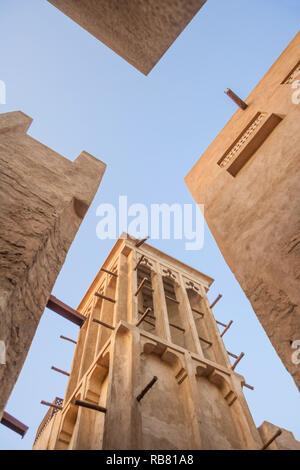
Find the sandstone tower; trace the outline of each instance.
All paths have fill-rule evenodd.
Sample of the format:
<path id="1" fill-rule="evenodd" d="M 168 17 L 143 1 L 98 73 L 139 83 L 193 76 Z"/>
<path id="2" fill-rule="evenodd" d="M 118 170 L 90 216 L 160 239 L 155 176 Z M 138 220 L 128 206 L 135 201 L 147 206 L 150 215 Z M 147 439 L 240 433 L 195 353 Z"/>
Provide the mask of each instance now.
<path id="1" fill-rule="evenodd" d="M 226 325 L 222 325 L 220 332 L 206 295 L 213 279 L 146 244 L 131 238 L 121 239 L 116 243 L 95 279 L 78 307 L 78 312 L 86 318 L 80 330 L 66 392 L 64 400 L 55 399 L 37 432 L 34 449 L 230 449 L 260 449 L 274 434 L 274 427 L 266 422 L 257 430 L 243 394 L 244 378 L 236 372 L 230 361 L 221 336 Z M 281 436 L 270 444 L 270 448 L 298 446 L 291 433 L 283 431 Z"/>
<path id="2" fill-rule="evenodd" d="M 188 174 L 185 181 L 196 203 L 205 204 L 205 219 L 226 261 L 242 287 L 267 334 L 285 366 L 300 390 L 300 365 L 297 360 L 295 348 L 300 338 L 300 291 L 299 287 L 300 267 L 299 263 L 300 249 L 300 204 L 299 189 L 300 167 L 300 31 L 263 78 L 227 124 Z"/>
<path id="3" fill-rule="evenodd" d="M 31 137 L 26 133 L 32 122 L 30 117 L 19 111 L 0 114 L 0 223 L 1 227 L 0 254 L 0 341 L 6 345 L 6 364 L 0 364 L 0 421 L 7 401 L 20 372 L 56 279 L 60 271 L 72 242 L 99 186 L 106 167 L 104 163 L 86 152 L 81 152 L 74 162 L 70 161 Z"/>

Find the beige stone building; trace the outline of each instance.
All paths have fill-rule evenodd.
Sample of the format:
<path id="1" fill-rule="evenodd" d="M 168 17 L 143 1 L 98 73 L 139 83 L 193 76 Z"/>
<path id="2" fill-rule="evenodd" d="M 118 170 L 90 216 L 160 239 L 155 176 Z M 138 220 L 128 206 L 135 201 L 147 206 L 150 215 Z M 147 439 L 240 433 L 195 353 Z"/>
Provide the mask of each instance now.
<path id="1" fill-rule="evenodd" d="M 149 0 L 145 1 L 135 0 L 47 0 L 76 22 L 143 73 L 147 75 L 156 64 L 182 31 L 193 18 L 207 0 Z"/>
<path id="2" fill-rule="evenodd" d="M 21 112 L 12 112 L 0 115 L 0 223 L 1 227 L 0 246 L 0 343 L 5 345 L 6 359 L 5 364 L 0 364 L 0 421 L 4 408 L 22 367 L 40 319 L 71 244 L 90 204 L 97 190 L 105 170 L 105 164 L 83 151 L 74 162 L 68 160 L 28 135 L 27 130 L 33 120 Z"/>
<path id="3" fill-rule="evenodd" d="M 235 370 L 241 356 L 235 355 L 232 365 L 221 336 L 227 326 L 221 324 L 220 332 L 206 295 L 213 279 L 148 245 L 131 238 L 120 239 L 116 243 L 77 309 L 86 319 L 80 330 L 64 400 L 55 398 L 37 432 L 33 449 L 86 450 L 115 449 L 260 449 L 266 444 L 270 449 L 299 449 L 300 445 L 288 431 L 282 430 L 266 422 L 257 430 L 243 394 L 243 386 L 249 386 Z"/>
<path id="4" fill-rule="evenodd" d="M 295 342 L 300 339 L 300 262 L 300 200 L 299 191 L 300 169 L 300 34 L 299 32 L 245 101 L 247 105 L 237 111 L 184 179 L 195 201 L 205 205 L 205 219 L 226 261 L 245 292 L 274 347 L 299 388 L 300 384 L 300 365 L 295 357 Z"/>

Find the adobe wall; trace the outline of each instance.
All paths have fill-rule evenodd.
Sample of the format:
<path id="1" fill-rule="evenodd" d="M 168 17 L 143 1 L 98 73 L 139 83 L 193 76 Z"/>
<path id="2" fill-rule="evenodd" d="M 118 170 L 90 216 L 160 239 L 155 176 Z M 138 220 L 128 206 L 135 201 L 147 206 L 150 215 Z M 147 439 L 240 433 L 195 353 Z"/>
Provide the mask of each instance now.
<path id="1" fill-rule="evenodd" d="M 0 339 L 6 342 L 6 365 L 0 365 L 0 412 L 3 410 L 23 365 L 40 319 L 57 277 L 73 240 L 98 188 L 105 170 L 105 164 L 83 151 L 74 162 L 68 160 L 25 133 L 33 120 L 19 111 L 0 115 L 0 217 L 1 229 L 0 252 Z"/>
<path id="2" fill-rule="evenodd" d="M 143 73 L 147 75 L 158 61 L 207 0 L 163 0 L 148 0 L 144 2 L 137 0 L 94 0 L 86 0 L 82 2 L 74 0 L 47 0 L 72 19 Z"/>
<path id="3" fill-rule="evenodd" d="M 247 99 L 248 109 L 238 110 L 186 177 L 185 181 L 195 201 L 205 205 L 204 214 L 210 229 L 226 261 L 245 292 L 280 358 L 293 377 L 296 384 L 300 388 L 300 367 L 292 362 L 292 342 L 300 338 L 300 315 L 299 311 L 300 297 L 299 283 L 300 269 L 299 259 L 300 251 L 300 199 L 299 190 L 300 168 L 300 106 L 291 100 L 295 90 L 292 85 L 296 79 L 300 79 L 300 32 L 294 39 Z M 242 166 L 234 176 L 230 172 L 240 158 L 247 155 L 251 157 Z"/>

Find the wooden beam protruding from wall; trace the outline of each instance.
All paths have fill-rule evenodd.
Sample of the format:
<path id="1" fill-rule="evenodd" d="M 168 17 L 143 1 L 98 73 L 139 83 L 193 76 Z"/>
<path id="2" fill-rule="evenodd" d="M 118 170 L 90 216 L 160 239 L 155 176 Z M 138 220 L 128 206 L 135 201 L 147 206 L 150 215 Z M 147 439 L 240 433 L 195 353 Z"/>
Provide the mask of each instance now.
<path id="1" fill-rule="evenodd" d="M 248 105 L 237 95 L 229 88 L 225 91 L 225 94 L 231 98 L 240 108 L 244 110 L 247 109 Z"/>
<path id="2" fill-rule="evenodd" d="M 27 426 L 21 422 L 5 411 L 4 410 L 2 418 L 0 422 L 5 426 L 15 432 L 19 434 L 23 437 L 24 437 L 28 429 L 28 426 Z"/>
<path id="3" fill-rule="evenodd" d="M 67 305 L 52 295 L 50 295 L 50 297 L 47 303 L 46 307 L 57 313 L 63 317 L 81 327 L 84 323 L 86 319 L 86 318 L 77 311 Z"/>

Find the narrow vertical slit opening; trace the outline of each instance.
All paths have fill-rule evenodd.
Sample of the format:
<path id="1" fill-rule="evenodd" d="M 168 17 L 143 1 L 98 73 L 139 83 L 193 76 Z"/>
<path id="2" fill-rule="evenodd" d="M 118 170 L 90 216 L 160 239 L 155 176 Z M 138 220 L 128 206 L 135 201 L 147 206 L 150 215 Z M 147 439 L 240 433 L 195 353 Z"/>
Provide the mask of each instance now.
<path id="1" fill-rule="evenodd" d="M 185 329 L 181 317 L 179 307 L 179 302 L 176 297 L 175 286 L 174 281 L 166 277 L 163 277 L 163 284 L 166 303 L 171 337 L 173 343 L 185 348 L 187 347 L 185 339 Z"/>
<path id="2" fill-rule="evenodd" d="M 157 334 L 156 327 L 156 319 L 154 310 L 153 297 L 152 277 L 150 268 L 140 265 L 137 270 L 137 284 L 138 286 L 142 283 L 145 278 L 147 279 L 144 283 L 138 295 L 138 318 L 140 318 L 149 307 L 151 310 L 144 320 L 140 323 L 139 327 L 143 330 L 153 334 Z"/>

